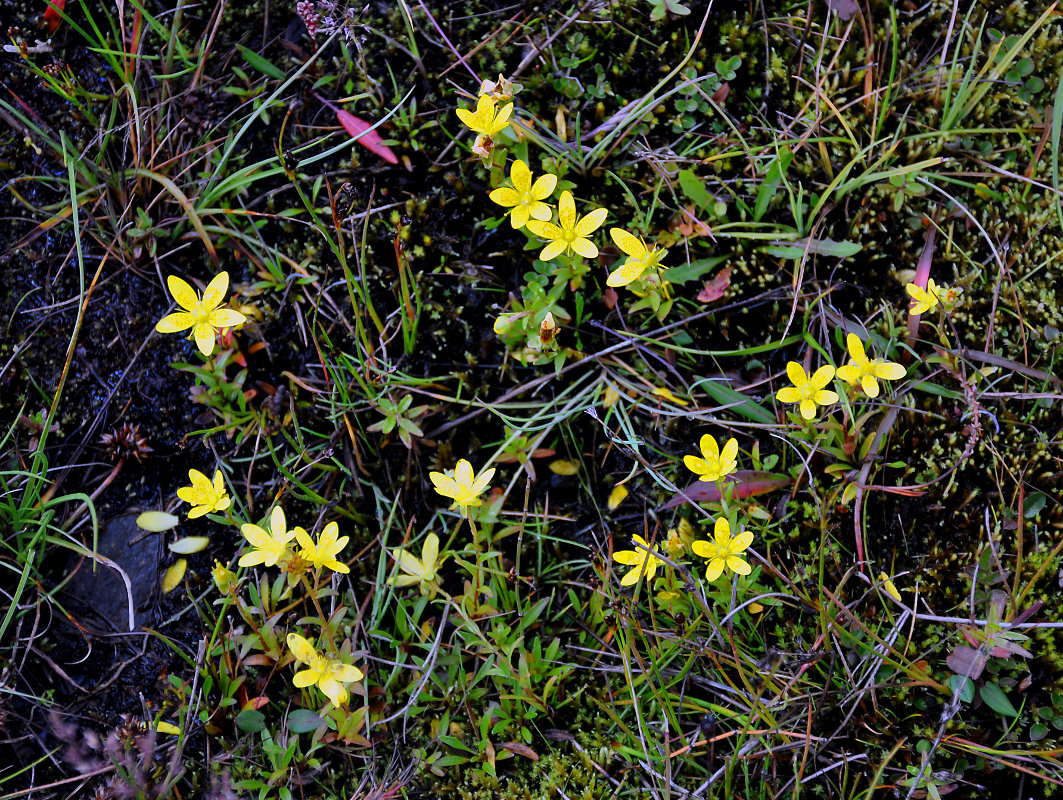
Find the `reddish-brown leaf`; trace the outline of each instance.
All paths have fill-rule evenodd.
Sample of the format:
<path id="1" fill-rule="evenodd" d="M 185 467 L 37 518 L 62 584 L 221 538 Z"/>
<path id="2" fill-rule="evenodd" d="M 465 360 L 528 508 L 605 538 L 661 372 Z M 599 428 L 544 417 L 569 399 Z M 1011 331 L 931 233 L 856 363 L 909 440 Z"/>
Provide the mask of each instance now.
<path id="1" fill-rule="evenodd" d="M 387 146 L 383 144 L 382 139 L 376 130 L 371 130 L 372 124 L 365 121 L 344 110 L 337 110 L 337 117 L 340 123 L 349 134 L 359 143 L 389 163 L 397 165 L 398 159 L 394 152 Z"/>
<path id="2" fill-rule="evenodd" d="M 730 284 L 730 277 L 734 267 L 725 267 L 718 272 L 716 276 L 707 281 L 702 289 L 698 294 L 696 299 L 700 302 L 707 303 L 715 301 L 723 296 Z"/>
<path id="3" fill-rule="evenodd" d="M 534 761 L 538 761 L 540 756 L 530 747 L 522 743 L 516 742 L 503 742 L 501 747 L 513 753 L 522 755 Z"/>
<path id="4" fill-rule="evenodd" d="M 735 484 L 734 496 L 739 499 L 765 494 L 790 485 L 793 481 L 789 476 L 753 470 L 739 470 L 724 479 L 726 483 Z M 699 480 L 687 487 L 662 506 L 662 510 L 678 506 L 685 502 L 697 503 L 704 502 L 718 502 L 721 498 L 720 488 L 716 482 L 705 482 Z"/>
<path id="5" fill-rule="evenodd" d="M 47 0 L 48 6 L 43 15 L 43 22 L 46 33 L 49 35 L 53 34 L 58 27 L 62 20 L 60 13 L 65 10 L 66 0 Z"/>

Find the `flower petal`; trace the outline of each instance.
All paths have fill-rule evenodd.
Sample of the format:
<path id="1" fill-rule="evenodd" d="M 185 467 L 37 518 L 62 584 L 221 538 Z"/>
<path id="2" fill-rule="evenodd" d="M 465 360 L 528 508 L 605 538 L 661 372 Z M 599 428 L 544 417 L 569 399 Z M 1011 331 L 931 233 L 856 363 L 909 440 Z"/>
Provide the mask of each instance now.
<path id="1" fill-rule="evenodd" d="M 906 369 L 902 364 L 891 362 L 875 362 L 872 368 L 875 376 L 880 379 L 891 380 L 897 380 L 905 377 L 907 373 Z"/>
<path id="2" fill-rule="evenodd" d="M 859 337 L 853 333 L 848 333 L 846 338 L 847 348 L 850 355 L 855 362 L 859 363 L 866 362 L 867 358 L 863 344 Z"/>
<path id="3" fill-rule="evenodd" d="M 567 245 L 562 241 L 555 240 L 550 242 L 544 247 L 539 256 L 539 260 L 544 261 L 550 261 L 555 258 L 567 249 Z M 529 221 L 528 228 L 532 225 L 534 221 Z"/>
<path id="4" fill-rule="evenodd" d="M 426 573 L 434 573 L 438 559 L 439 547 L 439 539 L 436 534 L 432 533 L 426 537 L 422 550 L 422 555 L 421 559 Z"/>
<path id="5" fill-rule="evenodd" d="M 730 546 L 730 553 L 735 554 L 740 553 L 748 548 L 751 544 L 753 540 L 753 533 L 748 530 L 743 531 L 734 538 Z"/>
<path id="6" fill-rule="evenodd" d="M 531 187 L 531 172 L 528 166 L 523 160 L 516 159 L 511 167 L 510 176 L 516 191 L 522 194 L 528 192 Z"/>
<path id="7" fill-rule="evenodd" d="M 838 368 L 836 373 L 838 378 L 850 385 L 855 385 L 861 380 L 861 370 L 855 363 L 850 363 Z"/>
<path id="8" fill-rule="evenodd" d="M 641 551 L 625 550 L 621 551 L 615 551 L 613 555 L 613 560 L 621 564 L 630 566 L 640 563 L 643 559 L 645 554 Z"/>
<path id="9" fill-rule="evenodd" d="M 425 568 L 421 560 L 407 551 L 401 549 L 395 553 L 395 557 L 402 569 L 411 575 L 419 579 L 424 579 L 427 575 Z"/>
<path id="10" fill-rule="evenodd" d="M 610 229 L 609 233 L 610 237 L 616 246 L 627 255 L 640 258 L 644 258 L 646 254 L 646 249 L 638 238 L 629 232 L 621 228 L 615 227 Z"/>
<path id="11" fill-rule="evenodd" d="M 332 671 L 333 676 L 338 680 L 344 683 L 361 681 L 364 677 L 364 673 L 360 669 L 353 665 L 345 664 L 338 662 L 333 662 Z"/>
<path id="12" fill-rule="evenodd" d="M 608 276 L 606 285 L 614 287 L 624 286 L 638 279 L 642 275 L 645 270 L 647 265 L 645 261 L 634 258 L 627 258 L 615 271 Z"/>
<path id="13" fill-rule="evenodd" d="M 711 462 L 719 460 L 720 454 L 718 445 L 714 437 L 709 434 L 703 434 L 699 441 L 699 447 L 705 460 Z"/>
<path id="14" fill-rule="evenodd" d="M 710 582 L 714 582 L 721 576 L 725 563 L 724 558 L 713 558 L 708 564 L 706 570 L 706 580 Z"/>
<path id="15" fill-rule="evenodd" d="M 313 663 L 314 659 L 318 656 L 316 650 L 307 639 L 294 632 L 287 635 L 286 640 L 289 649 L 298 660 L 308 664 Z"/>
<path id="16" fill-rule="evenodd" d="M 188 311 L 193 310 L 199 301 L 198 295 L 192 287 L 183 279 L 175 275 L 170 275 L 167 279 L 167 285 L 171 294 L 174 298 L 178 305 Z"/>
<path id="17" fill-rule="evenodd" d="M 557 176 L 549 173 L 539 176 L 531 187 L 531 195 L 537 200 L 544 200 L 550 196 L 556 188 L 557 180 Z"/>
<path id="18" fill-rule="evenodd" d="M 193 334 L 197 347 L 204 356 L 210 356 L 214 349 L 216 333 L 215 329 L 210 325 L 206 323 L 199 323 L 194 326 Z"/>
<path id="19" fill-rule="evenodd" d="M 208 323 L 217 329 L 223 329 L 246 323 L 246 316 L 241 313 L 231 309 L 225 308 L 215 309 L 211 314 Z"/>
<path id="20" fill-rule="evenodd" d="M 748 575 L 751 571 L 751 567 L 747 562 L 737 555 L 732 555 L 727 557 L 726 562 L 727 567 L 739 575 Z"/>
<path id="21" fill-rule="evenodd" d="M 585 237 L 599 228 L 604 222 L 608 215 L 608 209 L 604 208 L 599 208 L 592 211 L 580 219 L 574 228 L 578 236 Z"/>
<path id="22" fill-rule="evenodd" d="M 808 376 L 799 362 L 789 361 L 786 367 L 787 375 L 793 384 L 799 388 L 804 386 L 808 381 Z"/>
<path id="23" fill-rule="evenodd" d="M 599 252 L 597 247 L 589 239 L 583 238 L 577 238 L 571 244 L 571 249 L 584 258 L 596 258 Z"/>
<path id="24" fill-rule="evenodd" d="M 728 473 L 733 468 L 736 461 L 738 448 L 737 439 L 731 438 L 725 444 L 720 456 L 721 465 L 725 467 Z"/>
<path id="25" fill-rule="evenodd" d="M 714 537 L 716 545 L 720 548 L 726 550 L 731 537 L 730 530 L 730 526 L 728 521 L 725 517 L 721 517 L 716 520 L 714 527 Z"/>
<path id="26" fill-rule="evenodd" d="M 512 207 L 521 205 L 522 201 L 522 195 L 514 189 L 507 187 L 501 187 L 490 192 L 489 197 L 495 203 L 505 207 Z"/>
<path id="27" fill-rule="evenodd" d="M 879 393 L 879 387 L 876 378 L 871 374 L 863 374 L 861 386 L 868 398 L 876 398 Z"/>
<path id="28" fill-rule="evenodd" d="M 320 674 L 315 670 L 307 669 L 295 673 L 293 680 L 293 684 L 298 688 L 304 688 L 316 684 Z"/>
<path id="29" fill-rule="evenodd" d="M 826 406 L 838 402 L 839 399 L 838 394 L 831 390 L 819 390 L 813 395 L 812 399 L 817 405 Z"/>
<path id="30" fill-rule="evenodd" d="M 820 389 L 828 384 L 834 377 L 836 372 L 834 367 L 830 365 L 824 365 L 815 371 L 811 377 L 809 382 L 818 389 Z"/>
<path id="31" fill-rule="evenodd" d="M 800 405 L 799 407 L 801 415 L 806 421 L 812 420 L 816 414 L 816 404 L 811 399 L 805 398 L 800 401 Z"/>
<path id="32" fill-rule="evenodd" d="M 211 280 L 206 289 L 203 296 L 202 301 L 203 306 L 209 309 L 213 309 L 221 304 L 227 291 L 229 283 L 229 276 L 226 271 L 222 271 Z"/>
<path id="33" fill-rule="evenodd" d="M 182 331 L 192 327 L 196 324 L 195 318 L 191 314 L 184 312 L 175 312 L 160 319 L 155 328 L 157 332 L 164 333 L 174 333 Z"/>
<path id="34" fill-rule="evenodd" d="M 795 387 L 785 387 L 777 392 L 776 397 L 780 402 L 787 403 L 796 403 L 801 401 L 802 397 L 800 390 Z"/>
<path id="35" fill-rule="evenodd" d="M 552 211 L 550 207 L 544 203 L 539 201 L 534 201 L 527 206 L 530 216 L 536 220 L 543 221 L 548 221 L 552 215 Z"/>
<path id="36" fill-rule="evenodd" d="M 561 194 L 558 207 L 559 225 L 562 230 L 571 230 L 576 225 L 576 214 L 574 200 L 572 193 L 566 190 Z"/>

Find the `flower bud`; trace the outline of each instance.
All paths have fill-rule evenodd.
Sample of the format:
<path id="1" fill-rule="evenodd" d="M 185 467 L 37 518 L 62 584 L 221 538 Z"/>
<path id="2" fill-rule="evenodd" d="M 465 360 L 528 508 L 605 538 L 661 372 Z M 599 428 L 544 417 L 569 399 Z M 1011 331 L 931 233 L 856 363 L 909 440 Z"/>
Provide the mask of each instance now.
<path id="1" fill-rule="evenodd" d="M 554 340 L 558 327 L 551 312 L 548 312 L 539 327 L 539 336 L 540 342 L 544 345 L 549 345 Z"/>
<path id="2" fill-rule="evenodd" d="M 224 565 L 216 560 L 211 572 L 215 584 L 219 592 L 224 595 L 228 595 L 236 579 L 236 575 Z"/>

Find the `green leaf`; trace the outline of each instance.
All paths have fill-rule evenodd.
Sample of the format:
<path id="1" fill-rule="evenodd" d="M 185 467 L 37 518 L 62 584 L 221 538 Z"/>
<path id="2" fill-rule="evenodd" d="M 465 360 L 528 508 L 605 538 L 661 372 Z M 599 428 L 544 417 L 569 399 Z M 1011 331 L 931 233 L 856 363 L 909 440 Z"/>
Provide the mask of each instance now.
<path id="1" fill-rule="evenodd" d="M 827 239 L 823 240 L 812 240 L 804 239 L 793 243 L 772 245 L 762 248 L 764 252 L 780 258 L 795 259 L 802 259 L 807 249 L 809 254 L 840 258 L 844 258 L 854 255 L 862 250 L 862 245 L 854 242 L 839 242 Z"/>
<path id="2" fill-rule="evenodd" d="M 236 716 L 235 721 L 238 728 L 245 732 L 257 732 L 265 729 L 265 715 L 260 711 L 253 709 L 245 709 Z"/>
<path id="3" fill-rule="evenodd" d="M 705 380 L 700 383 L 700 387 L 718 404 L 727 406 L 727 410 L 753 422 L 772 424 L 776 421 L 775 416 L 762 406 L 721 381 Z"/>
<path id="4" fill-rule="evenodd" d="M 1002 715 L 1012 717 L 1018 717 L 1018 712 L 1004 693 L 996 683 L 988 683 L 981 688 L 979 693 L 983 701 L 993 710 Z"/>
<path id="5" fill-rule="evenodd" d="M 289 730 L 294 733 L 307 733 L 315 730 L 322 724 L 322 719 L 318 714 L 311 710 L 307 709 L 295 709 L 288 714 L 287 721 Z"/>
<path id="6" fill-rule="evenodd" d="M 960 675 L 951 675 L 949 681 L 950 688 L 955 695 L 961 684 L 963 688 L 959 690 L 959 697 L 962 702 L 969 703 L 974 699 L 974 682 L 968 678 Z"/>
<path id="7" fill-rule="evenodd" d="M 716 256 L 691 262 L 685 265 L 672 268 L 664 271 L 663 278 L 673 284 L 680 285 L 699 278 L 712 270 L 717 266 L 728 259 L 728 256 Z"/>
<path id="8" fill-rule="evenodd" d="M 252 50 L 237 43 L 237 47 L 249 65 L 260 72 L 272 78 L 280 80 L 285 77 L 285 72 Z"/>
<path id="9" fill-rule="evenodd" d="M 690 201 L 702 209 L 707 209 L 712 208 L 716 201 L 714 197 L 708 193 L 702 181 L 690 170 L 685 169 L 679 171 L 678 178 L 681 189 Z"/>

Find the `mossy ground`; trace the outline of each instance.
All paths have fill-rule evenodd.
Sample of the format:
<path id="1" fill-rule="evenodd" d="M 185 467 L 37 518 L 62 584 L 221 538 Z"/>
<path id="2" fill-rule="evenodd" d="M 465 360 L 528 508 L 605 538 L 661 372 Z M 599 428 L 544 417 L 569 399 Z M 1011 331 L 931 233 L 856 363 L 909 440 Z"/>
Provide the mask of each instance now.
<path id="1" fill-rule="evenodd" d="M 974 699 L 950 708 L 948 654 L 964 643 L 954 618 L 985 618 L 993 589 L 1009 592 L 1009 616 L 1045 601 L 1031 621 L 1060 624 L 1057 546 L 1063 542 L 1059 345 L 1063 319 L 1056 89 L 1063 79 L 1063 33 L 1041 3 L 874 4 L 847 17 L 808 3 L 716 3 L 708 13 L 651 19 L 649 1 L 509 7 L 473 0 L 456 4 L 371 3 L 353 10 L 351 36 L 312 42 L 294 10 L 240 2 L 184 10 L 176 36 L 159 7 L 126 102 L 113 63 L 86 43 L 89 17 L 111 32 L 114 9 L 71 2 L 46 54 L 6 54 L 0 205 L 4 226 L 0 399 L 6 496 L 17 497 L 45 425 L 48 496 L 91 495 L 97 518 L 170 506 L 189 469 L 224 463 L 242 515 L 256 522 L 282 497 L 289 519 L 338 519 L 358 557 L 335 602 L 360 610 L 342 623 L 365 657 L 369 739 L 356 745 L 288 732 L 288 711 L 301 703 L 286 672 L 259 652 L 202 649 L 214 630 L 248 636 L 239 619 L 217 618 L 211 563 L 232 561 L 242 544 L 234 527 L 205 519 L 185 527 L 212 542 L 192 558 L 181 590 L 160 596 L 152 633 L 130 638 L 59 622 L 71 540 L 91 548 L 93 531 L 76 497 L 57 510 L 46 555 L 20 584 L 35 506 L 0 513 L 6 594 L 20 597 L 5 648 L 8 708 L 6 754 L 33 768 L 2 787 L 32 790 L 99 768 L 99 792 L 231 797 L 240 781 L 265 780 L 260 796 L 347 797 L 370 786 L 412 797 L 639 797 L 704 790 L 715 796 L 857 796 L 886 787 L 904 791 L 929 750 L 939 782 L 971 797 L 1021 779 L 1025 791 L 1050 795 L 1061 785 L 1053 760 L 1063 727 L 1063 660 L 1055 627 L 1028 630 L 1030 657 L 990 657 Z M 606 245 L 580 287 L 565 292 L 562 346 L 573 350 L 562 372 L 516 360 L 491 325 L 524 289 L 533 265 L 523 232 L 484 223 L 501 212 L 453 110 L 478 88 L 469 71 L 522 84 L 515 103 L 557 154 L 530 146 L 533 171 L 554 166 L 585 207 L 609 207 L 610 221 L 670 243 L 668 267 L 715 257 L 733 269 L 725 296 L 713 304 L 694 299 L 706 278 L 675 285 L 676 303 L 662 323 L 604 284 L 617 252 Z M 499 460 L 507 521 L 524 527 L 497 544 L 514 589 L 550 608 L 518 644 L 524 660 L 557 638 L 561 655 L 532 674 L 545 711 L 483 674 L 517 618 L 510 613 L 475 646 L 438 607 L 398 596 L 366 626 L 403 537 L 451 525 L 426 475 L 468 457 L 479 469 L 516 425 L 554 454 L 534 460 L 536 481 Z M 752 583 L 705 590 L 720 616 L 621 592 L 609 558 L 636 534 L 662 538 L 694 510 L 664 506 L 690 480 L 681 463 L 704 431 L 738 437 L 745 467 L 755 451 L 793 484 L 743 505 L 763 559 Z M 851 454 L 882 420 L 881 412 L 835 441 L 788 422 L 775 398 L 789 361 L 844 349 L 842 330 L 856 326 L 891 344 L 910 372 L 888 428 L 859 501 L 842 495 L 864 464 Z M 206 280 L 223 268 L 251 321 L 209 393 L 204 376 L 171 365 L 203 365 L 191 341 L 153 332 L 168 305 L 167 274 Z M 905 355 L 906 292 L 932 231 L 933 278 L 964 290 L 955 312 L 926 321 Z M 372 122 L 395 112 L 381 129 L 400 162 L 392 166 L 356 144 L 319 158 L 336 118 L 321 96 Z M 412 445 L 367 429 L 381 418 L 379 398 L 408 393 L 428 407 Z M 207 711 L 175 745 L 137 737 L 145 720 L 196 704 Z M 133 164 L 173 181 L 201 213 L 217 252 L 213 259 L 177 197 Z M 659 99 L 605 151 L 618 113 L 656 88 Z M 2 12 L 32 45 L 42 9 L 23 0 Z M 132 425 L 152 450 L 135 458 L 99 438 Z M 194 52 L 210 36 L 209 56 L 164 76 L 155 54 Z M 880 572 L 893 575 L 911 615 L 885 603 L 868 587 Z M 67 102 L 40 73 L 51 62 L 69 65 L 75 99 Z M 236 712 L 262 697 L 265 725 L 251 728 Z M 222 178 L 242 175 L 247 184 L 200 199 Z M 683 208 L 703 218 L 708 231 L 683 233 Z M 806 243 L 859 244 L 844 258 Z M 62 144 L 95 166 L 73 174 Z M 620 480 L 631 495 L 614 509 L 605 500 Z M 286 608 L 277 625 L 296 626 L 307 611 Z M 624 398 L 612 412 L 601 405 L 606 385 Z M 455 568 L 441 588 L 456 596 L 464 583 Z M 244 681 L 224 706 L 223 676 Z M 70 225 L 70 191 L 78 192 L 77 231 Z M 432 663 L 436 625 L 449 635 Z M 184 772 L 167 786 L 174 751 Z M 710 78 L 738 56 L 734 76 Z M 758 595 L 759 613 L 733 610 Z M 743 393 L 721 401 L 714 383 Z M 54 418 L 42 418 L 63 383 Z"/>

